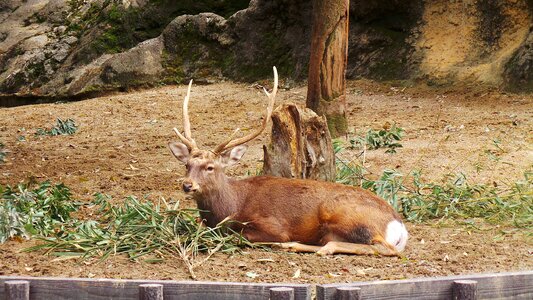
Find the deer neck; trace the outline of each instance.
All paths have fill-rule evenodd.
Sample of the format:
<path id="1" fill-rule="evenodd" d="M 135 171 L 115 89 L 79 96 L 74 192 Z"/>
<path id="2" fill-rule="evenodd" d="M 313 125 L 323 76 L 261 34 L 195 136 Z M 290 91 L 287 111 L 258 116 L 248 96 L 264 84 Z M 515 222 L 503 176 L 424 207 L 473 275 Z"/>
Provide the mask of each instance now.
<path id="1" fill-rule="evenodd" d="M 206 221 L 208 226 L 212 227 L 216 225 L 227 217 L 235 216 L 241 205 L 241 199 L 238 192 L 234 189 L 237 181 L 224 175 L 219 180 L 217 184 L 210 188 L 206 189 L 202 189 L 202 192 L 194 196 L 199 209 L 207 212 L 201 212 L 202 218 Z"/>

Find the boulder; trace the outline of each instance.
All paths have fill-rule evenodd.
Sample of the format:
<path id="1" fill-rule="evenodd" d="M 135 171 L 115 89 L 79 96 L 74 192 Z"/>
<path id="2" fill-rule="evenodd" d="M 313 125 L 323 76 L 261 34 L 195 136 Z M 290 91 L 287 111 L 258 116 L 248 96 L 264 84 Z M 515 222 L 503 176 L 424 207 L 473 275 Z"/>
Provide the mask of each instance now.
<path id="1" fill-rule="evenodd" d="M 165 0 L 157 1 L 135 0 L 86 0 L 75 6 L 68 0 L 27 1 L 6 0 L 0 2 L 0 95 L 60 97 L 81 97 L 99 92 L 165 83 L 184 82 L 193 77 L 197 82 L 209 83 L 224 78 L 242 81 L 252 81 L 271 77 L 271 67 L 275 65 L 284 79 L 283 84 L 306 79 L 310 44 L 312 1 L 270 0 L 251 0 L 247 8 L 237 11 L 246 1 L 207 1 L 200 3 Z M 377 1 L 351 0 L 347 77 L 352 78 L 368 78 L 380 80 L 422 80 L 431 84 L 481 83 L 521 90 L 533 90 L 533 49 L 531 0 L 498 1 L 482 0 L 465 3 L 458 2 L 381 0 Z M 220 12 L 223 16 L 205 12 L 201 10 Z"/>
<path id="2" fill-rule="evenodd" d="M 527 37 L 505 66 L 504 77 L 506 85 L 513 91 L 524 91 L 533 92 L 533 27 L 532 27 Z"/>

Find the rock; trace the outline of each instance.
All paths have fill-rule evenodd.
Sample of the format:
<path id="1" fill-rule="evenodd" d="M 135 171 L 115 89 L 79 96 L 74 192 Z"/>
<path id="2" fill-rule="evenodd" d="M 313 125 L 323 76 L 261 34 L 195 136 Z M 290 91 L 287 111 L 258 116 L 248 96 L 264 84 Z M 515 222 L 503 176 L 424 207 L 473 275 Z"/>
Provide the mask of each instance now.
<path id="1" fill-rule="evenodd" d="M 68 36 L 64 38 L 63 41 L 64 42 L 70 45 L 71 45 L 75 44 L 78 40 L 78 38 L 74 36 Z"/>
<path id="2" fill-rule="evenodd" d="M 505 66 L 504 75 L 505 84 L 509 89 L 517 91 L 526 91 L 533 92 L 533 31 L 530 31 L 527 37 L 514 54 L 513 56 Z"/>
<path id="3" fill-rule="evenodd" d="M 49 39 L 46 34 L 41 34 L 43 35 L 39 35 L 31 37 L 25 40 L 22 45 L 24 51 L 27 51 L 35 49 L 39 49 L 43 48 L 48 44 L 49 40 Z"/>
<path id="4" fill-rule="evenodd" d="M 44 63 L 44 69 L 47 76 L 51 76 L 55 71 L 53 66 L 50 60 L 49 60 Z"/>
<path id="5" fill-rule="evenodd" d="M 123 53 L 115 54 L 102 65 L 102 70 L 99 76 L 103 88 L 119 86 L 125 87 L 136 86 L 143 84 L 154 85 L 154 78 L 160 78 L 163 71 L 162 62 L 163 44 L 160 38 L 156 38 L 144 42 L 138 45 L 138 46 Z"/>
<path id="6" fill-rule="evenodd" d="M 52 58 L 58 62 L 62 62 L 69 54 L 70 52 L 70 47 L 68 44 L 60 43 L 59 45 L 58 43 L 58 48 L 53 55 Z"/>
<path id="7" fill-rule="evenodd" d="M 165 70 L 163 80 L 167 82 L 180 82 L 188 78 L 193 78 L 201 80 L 211 80 L 221 77 L 225 59 L 229 50 L 229 46 L 234 42 L 228 32 L 226 20 L 220 16 L 212 13 L 202 13 L 198 15 L 187 15 L 181 16 L 172 21 L 165 29 L 161 36 L 163 43 L 165 55 L 163 59 L 162 64 Z"/>
<path id="8" fill-rule="evenodd" d="M 59 26 L 58 26 L 53 29 L 53 32 L 57 35 L 62 35 L 67 29 L 67 27 L 63 25 Z"/>
<path id="9" fill-rule="evenodd" d="M 221 0 L 211 6 L 228 18 L 213 13 L 173 16 L 188 5 L 184 2 L 135 0 L 114 1 L 90 0 L 83 1 L 77 6 L 71 6 L 67 0 L 27 1 L 16 0 L 0 0 L 0 94 L 11 94 L 58 97 L 81 96 L 106 90 L 180 82 L 193 78 L 198 82 L 210 83 L 228 78 L 232 80 L 253 81 L 271 76 L 271 67 L 275 65 L 283 77 L 290 81 L 306 80 L 308 70 L 312 1 L 264 0 L 251 0 L 247 8 L 231 14 L 216 6 L 222 2 L 237 8 L 236 1 Z M 533 91 L 533 36 L 527 29 L 531 26 L 532 4 L 524 0 L 502 2 L 496 5 L 487 0 L 480 0 L 464 7 L 454 1 L 448 2 L 385 0 L 371 1 L 351 0 L 348 63 L 347 74 L 349 78 L 363 77 L 381 80 L 401 80 L 422 79 L 429 83 L 482 82 Z M 449 57 L 443 45 L 458 44 L 457 49 L 477 49 L 467 53 L 466 58 Z M 433 28 L 433 36 L 425 31 L 432 18 L 442 18 L 442 22 L 434 22 L 440 26 L 450 26 L 450 32 L 440 31 L 440 27 Z M 459 37 L 462 30 L 478 27 L 488 23 L 491 27 L 474 29 L 472 39 L 450 38 L 455 34 Z M 467 18 L 471 26 L 454 26 L 463 8 L 468 11 Z M 207 1 L 190 5 L 193 10 L 206 7 Z M 438 69 L 440 61 L 450 63 Z"/>

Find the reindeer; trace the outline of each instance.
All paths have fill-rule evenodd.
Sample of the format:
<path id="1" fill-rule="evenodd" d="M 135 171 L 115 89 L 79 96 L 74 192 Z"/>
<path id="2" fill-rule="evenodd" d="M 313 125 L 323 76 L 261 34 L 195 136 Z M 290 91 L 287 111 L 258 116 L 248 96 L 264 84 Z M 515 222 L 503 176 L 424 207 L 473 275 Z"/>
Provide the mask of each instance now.
<path id="1" fill-rule="evenodd" d="M 278 86 L 278 74 L 274 66 L 274 86 L 271 94 L 264 90 L 269 100 L 267 110 L 261 125 L 257 130 L 243 137 L 233 139 L 238 129 L 224 142 L 211 151 L 199 149 L 192 136 L 188 112 L 188 105 L 192 81 L 190 81 L 183 105 L 183 135 L 177 128 L 173 129 L 181 141 L 168 143 L 170 150 L 177 159 L 186 165 L 186 176 L 182 184 L 184 192 L 191 194 L 201 212 L 201 216 L 206 225 L 212 227 L 227 218 L 235 219 L 240 224 L 238 229 L 249 241 L 273 244 L 292 251 L 303 252 L 315 252 L 320 255 L 325 255 L 339 253 L 365 255 L 379 254 L 387 256 L 396 256 L 403 250 L 407 242 L 408 233 L 398 213 L 384 200 L 364 189 L 334 183 L 309 180 L 281 178 L 268 176 L 257 176 L 239 180 L 228 177 L 225 173 L 226 168 L 235 164 L 241 159 L 247 149 L 244 144 L 252 140 L 262 133 L 271 117 Z"/>

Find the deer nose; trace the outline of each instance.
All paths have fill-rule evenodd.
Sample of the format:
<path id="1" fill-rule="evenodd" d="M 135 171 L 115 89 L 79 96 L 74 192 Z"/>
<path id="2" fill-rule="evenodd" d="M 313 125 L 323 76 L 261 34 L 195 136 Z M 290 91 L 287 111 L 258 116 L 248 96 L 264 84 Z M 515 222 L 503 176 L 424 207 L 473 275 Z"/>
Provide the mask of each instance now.
<path id="1" fill-rule="evenodd" d="M 184 182 L 182 186 L 184 191 L 187 192 L 185 193 L 191 192 L 193 184 L 189 182 Z"/>

